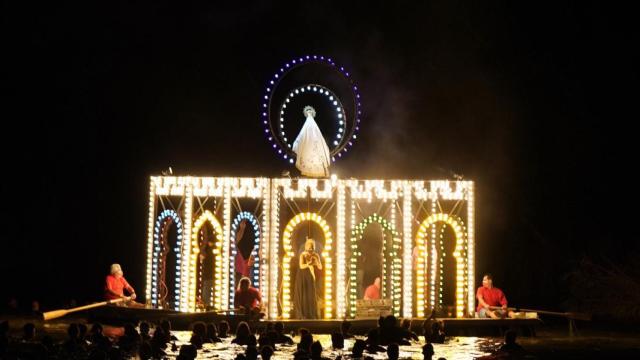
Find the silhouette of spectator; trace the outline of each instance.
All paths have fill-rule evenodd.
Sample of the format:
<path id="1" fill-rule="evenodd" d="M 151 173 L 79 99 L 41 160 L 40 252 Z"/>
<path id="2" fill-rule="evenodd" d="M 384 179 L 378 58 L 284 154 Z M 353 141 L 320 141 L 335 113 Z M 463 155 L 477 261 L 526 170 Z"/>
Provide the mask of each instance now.
<path id="1" fill-rule="evenodd" d="M 260 353 L 262 360 L 270 360 L 273 355 L 274 351 L 274 348 L 268 345 L 262 347 Z"/>
<path id="2" fill-rule="evenodd" d="M 247 323 L 243 321 L 237 325 L 235 338 L 231 342 L 234 343 L 241 345 L 247 345 L 249 341 L 249 337 L 251 334 L 250 329 Z"/>
<path id="3" fill-rule="evenodd" d="M 314 360 L 325 360 L 328 358 L 322 357 L 322 353 L 323 349 L 321 344 L 320 341 L 316 341 L 314 342 L 313 342 L 310 348 L 311 359 Z"/>
<path id="4" fill-rule="evenodd" d="M 192 331 L 192 335 L 190 341 L 190 343 L 196 347 L 198 349 L 202 349 L 202 346 L 205 341 L 206 335 L 206 325 L 202 322 L 197 322 L 193 324 Z"/>
<path id="5" fill-rule="evenodd" d="M 154 332 L 150 343 L 152 348 L 153 357 L 157 358 L 161 358 L 166 355 L 164 350 L 167 346 L 167 337 L 162 327 L 156 327 Z"/>
<path id="6" fill-rule="evenodd" d="M 219 327 L 219 332 L 218 336 L 221 338 L 225 338 L 229 337 L 228 330 L 229 332 L 230 327 L 228 322 L 224 320 L 220 322 Z"/>
<path id="7" fill-rule="evenodd" d="M 105 350 L 111 346 L 111 341 L 107 337 L 103 335 L 103 329 L 102 325 L 98 323 L 94 323 L 91 328 L 89 336 L 89 340 L 93 346 L 99 347 Z"/>
<path id="8" fill-rule="evenodd" d="M 153 352 L 151 344 L 147 341 L 143 341 L 140 345 L 138 354 L 140 359 L 143 360 L 147 360 L 152 358 L 153 356 Z"/>
<path id="9" fill-rule="evenodd" d="M 379 330 L 379 339 L 381 345 L 387 345 L 391 343 L 396 343 L 400 345 L 410 345 L 410 342 L 404 339 L 403 334 L 403 330 L 398 326 L 398 322 L 396 316 L 390 315 L 383 319 L 382 327 Z"/>
<path id="10" fill-rule="evenodd" d="M 403 319 L 401 323 L 401 327 L 403 331 L 403 337 L 406 339 L 411 340 L 418 341 L 419 339 L 417 334 L 411 330 L 411 323 L 412 323 L 411 319 L 406 318 L 404 319 Z"/>
<path id="11" fill-rule="evenodd" d="M 357 358 L 362 357 L 364 351 L 367 346 L 367 344 L 364 340 L 358 339 L 357 338 L 354 343 L 352 350 L 352 356 L 353 358 Z"/>
<path id="12" fill-rule="evenodd" d="M 149 323 L 142 321 L 144 322 L 140 322 L 139 327 L 139 331 L 142 341 L 150 341 L 151 338 L 150 333 L 150 327 Z"/>
<path id="13" fill-rule="evenodd" d="M 389 344 L 386 350 L 387 355 L 389 360 L 398 360 L 399 358 L 399 348 L 398 344 L 394 343 L 390 343 L 392 344 Z"/>
<path id="14" fill-rule="evenodd" d="M 124 327 L 124 335 L 119 339 L 118 344 L 122 350 L 128 353 L 131 353 L 136 350 L 140 343 L 141 343 L 141 339 L 140 335 L 133 324 L 127 323 Z"/>
<path id="15" fill-rule="evenodd" d="M 380 340 L 378 331 L 375 329 L 371 329 L 368 333 L 366 342 L 367 344 L 366 351 L 370 353 L 374 353 L 383 352 L 386 350 L 384 348 L 380 346 Z"/>
<path id="16" fill-rule="evenodd" d="M 343 337 L 343 339 L 348 339 L 353 338 L 353 335 L 349 333 L 352 325 L 350 321 L 346 320 L 344 320 L 341 324 L 341 333 Z"/>
<path id="17" fill-rule="evenodd" d="M 249 345 L 246 350 L 245 353 L 246 359 L 249 360 L 257 360 L 258 355 L 258 351 L 256 347 L 255 346 L 251 346 Z"/>
<path id="18" fill-rule="evenodd" d="M 284 324 L 280 321 L 275 323 L 274 327 L 275 333 L 276 331 L 277 336 L 275 340 L 275 343 L 293 344 L 294 342 L 292 338 L 284 334 Z"/>
<path id="19" fill-rule="evenodd" d="M 440 343 L 440 344 L 444 343 L 445 339 L 445 334 L 439 321 L 436 321 L 431 323 L 431 328 L 429 334 L 425 336 L 426 342 L 429 343 Z"/>
<path id="20" fill-rule="evenodd" d="M 180 360 L 194 360 L 197 356 L 197 350 L 195 346 L 189 344 L 185 344 L 180 347 L 180 351 L 178 357 L 175 359 Z"/>
<path id="21" fill-rule="evenodd" d="M 78 339 L 82 346 L 86 346 L 87 344 L 87 327 L 85 324 L 79 323 L 78 326 L 79 333 L 78 335 Z"/>
<path id="22" fill-rule="evenodd" d="M 294 359 L 310 358 L 311 352 L 311 346 L 313 342 L 313 336 L 305 329 L 301 328 L 299 331 L 302 333 L 300 342 L 297 346 L 297 350 L 294 354 Z"/>
<path id="23" fill-rule="evenodd" d="M 62 347 L 67 356 L 72 357 L 78 357 L 79 355 L 84 349 L 81 344 L 79 338 L 79 334 L 80 332 L 78 324 L 73 323 L 68 326 L 67 332 L 68 336 L 66 341 L 63 343 Z"/>
<path id="24" fill-rule="evenodd" d="M 32 323 L 26 323 L 23 327 L 23 335 L 22 340 L 25 342 L 30 342 L 35 341 L 36 332 L 36 328 L 34 324 Z"/>
<path id="25" fill-rule="evenodd" d="M 432 344 L 430 343 L 426 343 L 422 348 L 422 353 L 424 357 L 424 360 L 432 360 L 432 358 L 434 355 L 434 349 Z"/>
<path id="26" fill-rule="evenodd" d="M 167 343 L 178 340 L 171 332 L 172 328 L 171 323 L 169 320 L 162 320 L 160 324 L 161 329 L 162 327 L 163 332 L 167 339 L 166 342 Z"/>
<path id="27" fill-rule="evenodd" d="M 207 327 L 206 342 L 211 343 L 221 342 L 222 341 L 219 336 L 218 338 L 218 333 L 216 325 L 214 323 L 210 323 L 206 325 L 208 326 Z"/>
<path id="28" fill-rule="evenodd" d="M 331 334 L 332 346 L 333 349 L 343 349 L 344 347 L 344 338 L 342 333 L 338 332 L 335 332 Z"/>

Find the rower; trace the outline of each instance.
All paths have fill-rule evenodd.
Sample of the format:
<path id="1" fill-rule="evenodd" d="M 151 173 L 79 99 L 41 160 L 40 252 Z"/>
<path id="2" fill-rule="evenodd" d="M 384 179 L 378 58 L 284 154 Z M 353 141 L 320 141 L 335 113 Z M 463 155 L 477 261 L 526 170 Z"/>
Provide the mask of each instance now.
<path id="1" fill-rule="evenodd" d="M 482 282 L 483 286 L 479 287 L 476 294 L 478 300 L 477 315 L 481 318 L 491 318 L 495 319 L 508 317 L 513 318 L 515 313 L 507 308 L 507 300 L 502 290 L 493 286 L 492 278 L 492 274 L 484 274 Z"/>
<path id="2" fill-rule="evenodd" d="M 134 289 L 127 281 L 124 277 L 122 269 L 119 264 L 112 264 L 110 270 L 110 275 L 106 275 L 105 286 L 105 298 L 108 300 L 121 299 L 126 299 L 126 301 L 122 303 L 126 306 L 141 307 L 145 306 L 132 300 L 136 300 L 136 294 Z M 125 296 L 124 290 L 128 292 L 129 296 Z"/>

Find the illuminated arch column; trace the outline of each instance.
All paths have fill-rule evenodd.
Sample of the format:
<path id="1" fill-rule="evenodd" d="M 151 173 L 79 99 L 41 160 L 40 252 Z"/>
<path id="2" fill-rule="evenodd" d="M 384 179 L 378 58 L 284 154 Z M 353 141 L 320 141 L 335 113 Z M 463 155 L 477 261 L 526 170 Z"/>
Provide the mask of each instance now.
<path id="1" fill-rule="evenodd" d="M 346 286 L 346 243 L 345 238 L 346 224 L 346 210 L 345 205 L 346 190 L 343 182 L 338 182 L 337 187 L 337 238 L 337 267 L 336 271 L 337 283 L 336 293 L 337 297 L 337 301 L 336 314 L 338 318 L 344 318 L 346 314 L 347 301 Z"/>
<path id="2" fill-rule="evenodd" d="M 413 249 L 412 238 L 412 221 L 413 217 L 412 210 L 412 203 L 411 186 L 409 182 L 404 182 L 403 187 L 403 250 L 403 280 L 402 284 L 403 288 L 403 317 L 412 317 L 413 315 L 412 307 L 413 303 L 413 285 L 412 281 L 413 275 L 412 253 Z"/>
<path id="3" fill-rule="evenodd" d="M 183 244 L 182 249 L 182 256 L 180 269 L 182 282 L 182 288 L 180 296 L 180 310 L 184 312 L 190 311 L 189 304 L 190 300 L 189 275 L 189 269 L 191 242 L 187 240 L 191 238 L 193 203 L 193 185 L 189 183 L 189 184 L 185 186 L 184 199 L 185 200 L 184 207 L 184 231 L 183 235 L 186 240 Z M 195 306 L 191 308 L 195 311 Z"/>
<path id="4" fill-rule="evenodd" d="M 225 179 L 223 206 L 224 238 L 222 248 L 222 304 L 223 309 L 229 309 L 230 307 L 229 303 L 230 295 L 229 289 L 230 273 L 229 259 L 230 255 L 231 218 L 231 179 Z"/>
<path id="5" fill-rule="evenodd" d="M 283 304 L 282 317 L 286 319 L 290 318 L 291 304 L 291 281 L 290 264 L 294 254 L 291 243 L 291 236 L 295 228 L 303 221 L 312 221 L 319 225 L 323 230 L 325 241 L 323 248 L 322 256 L 325 261 L 323 268 L 325 270 L 324 279 L 325 289 L 324 300 L 325 298 L 324 318 L 329 319 L 333 317 L 332 268 L 332 259 L 330 255 L 332 248 L 332 234 L 327 223 L 322 217 L 315 213 L 298 213 L 286 226 L 283 233 L 283 245 L 284 249 L 283 266 L 283 296 Z"/>
<path id="6" fill-rule="evenodd" d="M 271 191 L 271 209 L 270 216 L 271 222 L 270 226 L 269 247 L 270 254 L 269 277 L 270 277 L 269 284 L 269 314 L 271 319 L 274 319 L 278 317 L 278 288 L 279 248 L 279 222 L 280 204 L 278 184 L 277 180 L 273 180 Z"/>
<path id="7" fill-rule="evenodd" d="M 454 231 L 456 239 L 456 244 L 453 255 L 456 260 L 456 317 L 463 317 L 465 313 L 465 308 L 469 299 L 465 299 L 465 293 L 469 287 L 469 278 L 466 272 L 467 261 L 466 250 L 467 241 L 464 231 L 464 224 L 460 218 L 443 213 L 432 214 L 419 225 L 417 244 L 424 244 L 424 240 L 428 229 L 438 223 L 443 223 L 449 225 Z M 435 274 L 432 273 L 432 280 L 431 287 L 432 291 L 431 298 L 435 300 Z M 432 254 L 432 264 L 435 264 L 437 258 L 433 251 Z M 417 311 L 424 311 L 424 302 L 422 307 Z M 432 249 L 435 240 L 432 236 Z M 435 266 L 432 266 L 432 272 L 435 271 Z M 430 305 L 435 305 L 435 302 Z"/>
<path id="8" fill-rule="evenodd" d="M 391 233 L 393 246 L 391 250 L 391 258 L 393 258 L 391 280 L 393 284 L 399 284 L 401 280 L 400 276 L 401 264 L 401 260 L 397 250 L 400 246 L 401 240 L 399 235 L 393 226 L 388 221 L 377 214 L 373 214 L 362 220 L 352 231 L 350 248 L 351 246 L 349 298 L 350 316 L 355 317 L 357 292 L 356 286 L 357 278 L 357 260 L 361 255 L 359 244 L 363 236 L 365 230 L 367 226 L 373 223 L 377 223 L 381 225 L 384 230 Z M 398 286 L 393 288 L 392 298 L 393 304 L 394 315 L 399 315 L 401 288 Z M 386 253 L 386 242 L 383 237 L 383 252 Z M 386 266 L 383 269 L 383 276 L 385 270 Z M 383 290 L 387 287 L 383 285 Z"/>
<path id="9" fill-rule="evenodd" d="M 171 226 L 169 225 L 163 225 L 166 219 L 170 218 L 176 226 L 177 237 L 176 246 L 173 250 L 178 256 L 175 272 L 176 280 L 174 294 L 167 294 L 170 298 L 169 303 L 174 304 L 175 308 L 179 308 L 181 292 L 181 276 L 179 258 L 181 256 L 180 249 L 182 248 L 184 231 L 182 222 L 178 214 L 173 210 L 165 210 L 157 217 L 153 232 L 153 245 L 152 266 L 151 287 L 150 298 L 153 306 L 158 306 L 158 297 L 159 257 L 161 249 L 160 237 L 164 230 L 164 226 Z M 165 280 L 170 273 L 171 269 L 167 269 L 165 275 Z M 167 243 L 164 245 L 168 246 L 168 241 L 164 239 Z"/>
<path id="10" fill-rule="evenodd" d="M 416 245 L 419 251 L 417 262 L 416 277 L 417 311 L 416 313 L 417 317 L 425 317 L 426 298 L 427 294 L 425 290 L 428 286 L 429 282 L 426 277 L 428 264 L 428 254 L 426 240 L 427 236 L 428 226 L 423 222 L 419 227 L 416 236 Z"/>
<path id="11" fill-rule="evenodd" d="M 154 249 L 154 228 L 156 196 L 156 185 L 154 180 L 150 178 L 149 204 L 148 220 L 147 257 L 146 288 L 145 295 L 146 303 L 153 304 L 152 298 L 153 286 L 152 284 L 154 271 L 153 269 Z"/>
<path id="12" fill-rule="evenodd" d="M 215 245 L 213 250 L 214 260 L 214 288 L 215 292 L 214 301 L 214 308 L 218 310 L 222 309 L 223 286 L 224 286 L 222 270 L 223 266 L 223 259 L 221 259 L 222 249 L 223 229 L 219 222 L 209 210 L 206 210 L 196 221 L 193 226 L 191 242 L 191 249 L 189 259 L 188 268 L 189 282 L 188 280 L 190 298 L 188 305 L 189 307 L 187 311 L 195 311 L 195 303 L 197 291 L 196 286 L 197 282 L 196 278 L 197 272 L 197 258 L 199 253 L 198 240 L 198 232 L 207 221 L 214 227 Z"/>
<path id="13" fill-rule="evenodd" d="M 474 227 L 475 215 L 474 210 L 475 204 L 474 183 L 468 180 L 467 185 L 467 257 L 468 263 L 467 267 L 468 291 L 468 314 L 474 314 L 475 310 L 475 290 L 474 286 L 475 276 L 475 265 L 474 261 L 475 253 L 475 238 Z"/>
<path id="14" fill-rule="evenodd" d="M 262 213 L 262 237 L 260 240 L 260 278 L 261 290 L 263 301 L 269 304 L 270 295 L 269 270 L 269 258 L 270 220 L 271 190 L 270 185 L 271 181 L 269 179 L 265 179 L 265 183 L 262 190 L 263 194 Z M 267 318 L 269 313 L 267 308 Z"/>
<path id="15" fill-rule="evenodd" d="M 251 270 L 251 280 L 253 285 L 261 291 L 262 291 L 260 280 L 261 280 L 260 271 L 261 255 L 259 251 L 261 240 L 261 233 L 259 224 L 256 218 L 250 212 L 244 211 L 238 214 L 234 219 L 231 226 L 232 240 L 233 245 L 230 244 L 231 248 L 231 258 L 229 262 L 230 272 L 229 290 L 231 295 L 230 304 L 234 304 L 235 296 L 235 286 L 236 282 L 235 275 L 235 258 L 237 254 L 237 247 L 235 242 L 235 238 L 237 235 L 238 227 L 241 221 L 245 220 L 250 224 L 254 234 L 254 246 L 251 254 L 254 258 L 254 264 Z"/>

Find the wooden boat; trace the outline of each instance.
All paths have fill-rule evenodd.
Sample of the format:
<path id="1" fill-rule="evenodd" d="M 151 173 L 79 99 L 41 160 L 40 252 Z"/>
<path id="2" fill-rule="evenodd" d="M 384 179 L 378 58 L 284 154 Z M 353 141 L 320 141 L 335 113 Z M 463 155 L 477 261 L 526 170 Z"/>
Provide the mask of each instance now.
<path id="1" fill-rule="evenodd" d="M 119 306 L 104 306 L 80 313 L 91 323 L 98 323 L 116 326 L 122 326 L 127 323 L 131 323 L 136 325 L 143 321 L 153 324 L 158 324 L 164 320 L 169 320 L 173 328 L 178 330 L 187 329 L 195 322 L 201 321 L 206 323 L 213 322 L 218 323 L 224 320 L 230 324 L 231 328 L 235 328 L 236 324 L 241 321 L 247 321 L 251 323 L 257 322 L 259 320 L 253 320 L 244 315 L 236 314 L 232 314 L 216 311 L 186 313 L 173 310 L 146 308 L 139 308 Z"/>

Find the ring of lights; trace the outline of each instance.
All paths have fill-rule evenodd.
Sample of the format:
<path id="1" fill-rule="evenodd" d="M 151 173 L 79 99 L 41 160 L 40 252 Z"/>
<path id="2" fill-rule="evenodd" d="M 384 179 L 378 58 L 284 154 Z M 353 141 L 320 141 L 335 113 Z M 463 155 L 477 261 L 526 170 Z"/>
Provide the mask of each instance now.
<path id="1" fill-rule="evenodd" d="M 195 303 L 197 288 L 196 290 L 197 280 L 197 257 L 200 250 L 198 244 L 198 236 L 200 228 L 208 221 L 214 229 L 215 245 L 212 251 L 214 258 L 214 301 L 213 305 L 216 310 L 222 309 L 222 286 L 223 282 L 222 275 L 222 239 L 224 238 L 222 226 L 213 214 L 207 209 L 195 222 L 192 229 L 191 251 L 188 268 L 190 269 L 189 280 L 189 306 L 191 311 L 195 311 L 196 304 Z"/>
<path id="2" fill-rule="evenodd" d="M 399 250 L 401 246 L 401 238 L 393 226 L 385 219 L 377 214 L 372 214 L 361 222 L 352 230 L 351 237 L 351 249 L 352 253 L 351 258 L 349 292 L 349 300 L 351 317 L 356 316 L 357 280 L 357 261 L 361 254 L 358 243 L 362 240 L 366 227 L 373 223 L 378 223 L 382 227 L 384 231 L 391 233 L 393 241 L 393 249 L 386 249 L 386 243 L 383 238 L 383 254 L 388 254 L 393 259 L 391 279 L 393 284 L 401 284 L 401 279 L 400 274 L 401 270 L 401 260 Z M 398 316 L 400 307 L 401 295 L 401 286 L 393 286 L 393 292 L 391 296 L 393 303 L 393 309 L 394 315 Z M 383 282 L 385 277 L 386 266 L 383 266 Z M 383 286 L 383 291 L 386 287 L 387 286 Z"/>
<path id="3" fill-rule="evenodd" d="M 278 127 L 284 144 L 287 148 L 292 149 L 292 145 L 288 140 L 284 131 L 284 121 L 287 105 L 299 94 L 311 93 L 323 95 L 330 103 L 332 108 L 334 108 L 336 112 L 336 120 L 338 124 L 338 131 L 332 141 L 333 145 L 337 147 L 342 141 L 345 136 L 347 130 L 346 121 L 345 122 L 346 116 L 344 108 L 338 97 L 329 89 L 321 85 L 315 84 L 308 84 L 299 87 L 290 92 L 287 98 L 283 102 L 280 107 Z M 289 156 L 285 153 L 285 159 L 289 158 L 289 163 L 293 163 L 293 157 Z M 335 152 L 331 151 L 332 161 L 335 161 Z M 277 147 L 277 145 L 273 143 L 272 147 Z"/>
<path id="4" fill-rule="evenodd" d="M 167 240 L 163 235 L 172 222 L 176 224 L 177 237 L 176 246 L 174 250 L 176 254 L 181 254 L 182 250 L 182 244 L 183 224 L 178 214 L 173 210 L 164 210 L 157 218 L 155 222 L 153 240 L 154 245 L 153 249 L 151 287 L 151 304 L 158 307 L 158 282 L 160 255 L 162 249 L 162 245 L 168 246 Z M 180 276 L 179 271 L 180 267 L 178 264 L 178 272 L 176 276 L 174 294 L 175 297 L 173 303 L 176 309 L 179 308 L 180 292 Z"/>
<path id="5" fill-rule="evenodd" d="M 425 240 L 428 235 L 428 231 L 431 227 L 432 232 L 431 237 L 431 274 L 430 305 L 435 307 L 436 301 L 436 273 L 442 277 L 442 264 L 440 264 L 440 270 L 438 272 L 438 254 L 442 252 L 442 235 L 439 242 L 441 249 L 439 253 L 436 246 L 435 235 L 435 225 L 439 223 L 443 223 L 450 226 L 455 234 L 456 240 L 456 244 L 453 255 L 456 260 L 456 317 L 463 317 L 465 312 L 465 299 L 467 295 L 469 281 L 467 268 L 465 260 L 467 257 L 467 240 L 466 233 L 463 221 L 459 217 L 450 215 L 445 213 L 438 213 L 430 216 L 421 223 L 418 229 L 416 237 L 416 245 L 419 250 L 418 258 L 417 275 L 419 284 L 427 284 L 425 277 L 427 273 L 428 259 L 428 255 Z M 424 317 L 425 301 L 424 287 L 417 287 L 417 313 L 418 317 Z M 469 303 L 467 309 L 469 313 L 473 313 L 473 303 Z M 437 303 L 441 304 L 441 290 L 439 302 Z M 442 280 L 439 283 L 441 287 Z"/>
<path id="6" fill-rule="evenodd" d="M 332 234 L 326 221 L 319 214 L 306 212 L 298 214 L 289 221 L 284 230 L 283 235 L 283 240 L 284 254 L 282 268 L 283 266 L 283 273 L 282 318 L 286 319 L 290 319 L 291 303 L 291 275 L 290 268 L 292 259 L 295 255 L 292 248 L 291 237 L 296 227 L 304 221 L 311 221 L 319 225 L 323 231 L 325 242 L 323 248 L 322 257 L 326 263 L 322 266 L 325 270 L 324 275 L 324 283 L 325 287 L 324 296 L 325 301 L 324 308 L 324 319 L 331 319 L 333 310 L 332 301 L 333 296 L 332 291 L 332 259 L 330 253 L 333 246 L 333 239 Z"/>
<path id="7" fill-rule="evenodd" d="M 275 151 L 286 161 L 293 164 L 293 159 L 295 155 L 279 126 L 280 124 L 281 113 L 278 112 L 278 120 L 274 121 L 272 117 L 273 96 L 276 92 L 278 86 L 282 80 L 293 70 L 297 68 L 308 64 L 315 63 L 327 66 L 340 74 L 343 79 L 348 83 L 351 91 L 351 99 L 353 103 L 353 112 L 348 116 L 343 112 L 343 116 L 345 124 L 344 136 L 340 137 L 338 144 L 333 146 L 330 151 L 333 162 L 336 157 L 342 157 L 353 144 L 360 129 L 359 126 L 361 120 L 362 110 L 358 88 L 351 77 L 349 72 L 342 67 L 338 65 L 330 58 L 318 55 L 307 55 L 292 60 L 286 63 L 268 80 L 261 106 L 261 117 L 265 134 L 271 143 Z M 347 122 L 351 122 L 351 127 L 346 126 Z M 329 144 L 334 144 L 336 137 Z"/>
<path id="8" fill-rule="evenodd" d="M 251 273 L 251 280 L 256 288 L 260 289 L 260 279 L 259 274 L 260 268 L 259 249 L 261 236 L 260 227 L 258 222 L 254 215 L 246 211 L 242 211 L 234 219 L 231 226 L 232 239 L 235 239 L 238 229 L 238 227 L 242 221 L 246 221 L 251 224 L 254 234 L 254 245 L 251 254 L 254 259 L 254 264 Z M 230 272 L 230 283 L 229 281 L 231 299 L 229 303 L 234 304 L 235 298 L 235 286 L 236 282 L 235 275 L 235 259 L 237 252 L 237 243 L 236 246 L 231 246 L 231 253 L 230 266 L 232 270 Z"/>

